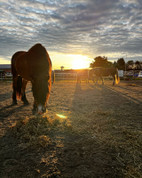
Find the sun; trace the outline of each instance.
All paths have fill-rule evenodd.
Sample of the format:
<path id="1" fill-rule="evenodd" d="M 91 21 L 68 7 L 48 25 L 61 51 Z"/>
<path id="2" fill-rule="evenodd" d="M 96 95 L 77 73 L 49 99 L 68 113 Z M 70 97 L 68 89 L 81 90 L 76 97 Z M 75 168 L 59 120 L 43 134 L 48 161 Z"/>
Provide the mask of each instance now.
<path id="1" fill-rule="evenodd" d="M 56 69 L 60 69 L 61 66 L 64 66 L 64 69 L 85 69 L 89 68 L 91 61 L 90 57 L 88 56 L 83 55 L 79 54 L 65 54 L 56 52 L 55 54 L 54 52 L 49 54 L 51 54 L 51 59 L 53 59 L 53 67 L 54 71 Z"/>
<path id="2" fill-rule="evenodd" d="M 82 69 L 90 67 L 89 66 L 88 61 L 86 56 L 80 55 L 73 55 L 72 58 L 72 69 Z"/>

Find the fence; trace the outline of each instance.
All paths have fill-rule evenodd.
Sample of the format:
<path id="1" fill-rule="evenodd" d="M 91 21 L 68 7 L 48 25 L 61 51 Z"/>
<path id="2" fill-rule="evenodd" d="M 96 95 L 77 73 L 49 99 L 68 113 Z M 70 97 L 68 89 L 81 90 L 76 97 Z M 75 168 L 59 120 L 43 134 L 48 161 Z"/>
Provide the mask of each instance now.
<path id="1" fill-rule="evenodd" d="M 55 73 L 55 81 L 64 80 L 75 80 L 76 82 L 77 78 L 77 73 Z"/>
<path id="2" fill-rule="evenodd" d="M 78 73 L 77 72 L 71 73 L 59 72 L 55 72 L 54 76 L 55 74 L 55 81 L 66 81 L 64 80 L 71 81 L 77 81 L 77 77 Z M 8 76 L 0 74 L 0 81 L 5 81 L 6 80 L 11 81 L 12 80 L 12 76 Z M 134 74 L 130 73 L 131 72 L 127 72 L 123 74 L 123 76 L 124 78 L 129 77 L 130 77 L 134 78 Z M 82 79 L 85 78 L 86 78 L 86 73 L 83 77 L 82 75 Z M 121 74 L 120 77 L 122 77 Z"/>
<path id="3" fill-rule="evenodd" d="M 55 76 L 55 81 L 58 81 L 63 80 L 61 81 L 66 80 L 72 80 L 76 81 L 77 79 L 77 73 L 56 73 L 54 74 Z M 0 75 L 0 81 L 12 80 L 12 76 Z"/>
<path id="4" fill-rule="evenodd" d="M 11 81 L 12 80 L 12 76 L 8 76 L 1 74 L 0 75 L 0 81 Z"/>

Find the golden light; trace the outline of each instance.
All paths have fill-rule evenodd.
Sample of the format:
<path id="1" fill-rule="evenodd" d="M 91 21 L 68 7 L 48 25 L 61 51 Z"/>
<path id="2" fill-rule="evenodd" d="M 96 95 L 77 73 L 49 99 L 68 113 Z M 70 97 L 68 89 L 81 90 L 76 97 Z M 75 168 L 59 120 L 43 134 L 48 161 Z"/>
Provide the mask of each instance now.
<path id="1" fill-rule="evenodd" d="M 64 69 L 77 69 L 88 68 L 92 60 L 90 60 L 89 56 L 80 55 L 76 54 L 66 54 L 55 52 L 50 52 L 50 56 L 52 60 L 53 64 L 53 66 L 52 64 L 53 69 L 60 69 L 61 66 L 64 66 Z"/>
<path id="2" fill-rule="evenodd" d="M 72 55 L 73 60 L 72 61 L 72 69 L 79 69 L 88 68 L 89 66 L 88 59 L 87 61 L 87 56 L 79 55 Z"/>
<path id="3" fill-rule="evenodd" d="M 61 114 L 57 114 L 55 115 L 62 119 L 66 119 L 68 117 Z"/>
<path id="4" fill-rule="evenodd" d="M 10 60 L 6 59 L 0 57 L 0 64 L 10 64 L 12 62 Z"/>

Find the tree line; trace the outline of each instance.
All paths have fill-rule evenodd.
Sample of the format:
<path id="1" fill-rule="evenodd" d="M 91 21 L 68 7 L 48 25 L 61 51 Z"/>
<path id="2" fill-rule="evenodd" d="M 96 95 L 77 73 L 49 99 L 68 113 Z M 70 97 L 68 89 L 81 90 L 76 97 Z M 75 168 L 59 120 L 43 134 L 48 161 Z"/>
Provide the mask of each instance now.
<path id="1" fill-rule="evenodd" d="M 92 62 L 91 64 L 90 62 L 90 68 L 101 67 L 116 67 L 120 70 L 131 70 L 129 69 L 141 70 L 142 68 L 142 61 L 138 61 L 138 60 L 134 62 L 133 60 L 130 60 L 125 63 L 125 62 L 124 58 L 120 58 L 116 61 L 112 63 L 113 62 L 108 61 L 108 58 L 104 56 L 105 57 L 99 56 L 95 58 L 94 58 Z"/>

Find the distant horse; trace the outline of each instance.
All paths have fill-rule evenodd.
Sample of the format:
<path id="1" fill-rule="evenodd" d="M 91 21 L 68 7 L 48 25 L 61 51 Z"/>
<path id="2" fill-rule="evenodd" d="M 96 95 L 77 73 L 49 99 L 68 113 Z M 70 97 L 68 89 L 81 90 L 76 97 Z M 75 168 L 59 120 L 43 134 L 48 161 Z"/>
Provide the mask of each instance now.
<path id="1" fill-rule="evenodd" d="M 90 70 L 89 75 L 92 80 L 97 83 L 98 83 L 98 81 L 99 77 L 102 81 L 102 84 L 104 84 L 104 82 L 103 77 L 108 76 L 112 76 L 113 78 L 113 85 L 118 84 L 120 80 L 118 74 L 118 69 L 113 67 L 109 68 L 97 67 L 95 68 Z"/>
<path id="2" fill-rule="evenodd" d="M 34 100 L 33 109 L 33 113 L 38 112 L 38 113 L 42 113 L 46 111 L 46 104 L 49 97 L 51 86 L 51 71 L 52 66 L 50 58 L 45 48 L 40 44 L 35 44 L 34 46 L 30 48 L 27 52 L 25 51 L 19 51 L 17 52 L 12 56 L 11 63 L 13 78 L 13 95 L 12 93 L 13 104 L 17 104 L 17 97 L 21 98 L 21 100 L 25 103 L 23 104 L 28 104 L 28 100 L 27 100 L 25 92 L 26 86 L 28 81 L 31 81 Z"/>

